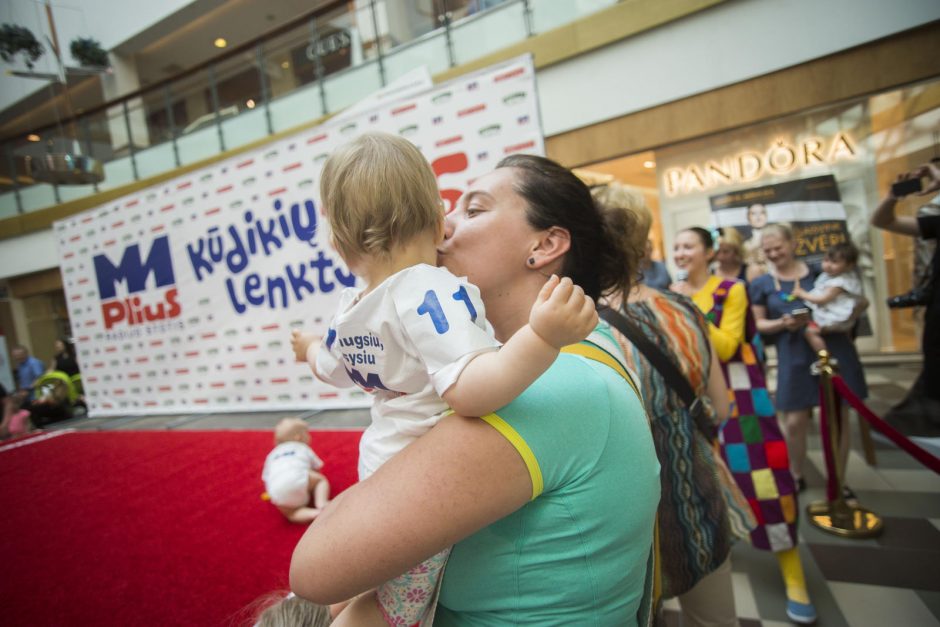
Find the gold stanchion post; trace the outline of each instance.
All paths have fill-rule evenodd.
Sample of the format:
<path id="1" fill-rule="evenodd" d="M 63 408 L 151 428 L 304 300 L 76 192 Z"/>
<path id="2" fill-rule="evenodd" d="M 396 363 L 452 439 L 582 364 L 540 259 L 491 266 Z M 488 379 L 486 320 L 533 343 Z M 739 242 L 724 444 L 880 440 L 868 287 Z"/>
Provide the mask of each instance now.
<path id="1" fill-rule="evenodd" d="M 840 407 L 832 383 L 832 377 L 835 371 L 827 351 L 819 351 L 820 361 L 814 364 L 814 374 L 819 374 L 824 398 L 825 407 L 819 409 L 827 413 L 828 440 L 830 457 L 833 461 L 832 468 L 836 488 L 834 500 L 819 501 L 809 504 L 806 509 L 811 523 L 822 530 L 839 536 L 858 539 L 878 536 L 883 530 L 883 521 L 878 515 L 856 504 L 846 503 L 842 493 L 844 468 L 841 467 L 839 450 L 842 425 Z"/>

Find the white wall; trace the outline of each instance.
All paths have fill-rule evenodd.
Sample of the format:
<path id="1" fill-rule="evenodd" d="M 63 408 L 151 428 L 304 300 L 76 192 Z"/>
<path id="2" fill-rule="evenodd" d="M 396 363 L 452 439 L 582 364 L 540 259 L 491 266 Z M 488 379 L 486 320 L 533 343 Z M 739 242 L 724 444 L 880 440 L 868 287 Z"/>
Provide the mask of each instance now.
<path id="1" fill-rule="evenodd" d="M 66 65 L 78 66 L 68 51 L 69 44 L 75 37 L 90 37 L 99 41 L 105 50 L 111 49 L 193 2 L 195 0 L 161 0 L 157 2 L 146 2 L 139 0 L 81 0 L 64 4 L 57 1 L 53 3 L 53 12 L 59 43 L 63 50 Z M 41 2 L 34 0 L 4 0 L 0 5 L 0 21 L 19 25 L 30 29 L 47 51 L 33 69 L 39 72 L 55 72 L 54 56 L 46 40 L 49 30 L 45 9 Z M 5 109 L 30 94 L 46 86 L 47 82 L 35 79 L 12 77 L 4 75 L 0 76 L 0 111 Z M 26 66 L 21 63 L 14 68 L 25 70 Z"/>
<path id="2" fill-rule="evenodd" d="M 735 0 L 538 72 L 537 78 L 544 132 L 549 136 L 603 121 L 776 71 L 900 32 L 940 18 L 940 2 L 935 0 Z"/>
<path id="3" fill-rule="evenodd" d="M 59 266 L 59 255 L 54 235 L 54 230 L 50 229 L 0 241 L 0 279 L 22 275 Z"/>

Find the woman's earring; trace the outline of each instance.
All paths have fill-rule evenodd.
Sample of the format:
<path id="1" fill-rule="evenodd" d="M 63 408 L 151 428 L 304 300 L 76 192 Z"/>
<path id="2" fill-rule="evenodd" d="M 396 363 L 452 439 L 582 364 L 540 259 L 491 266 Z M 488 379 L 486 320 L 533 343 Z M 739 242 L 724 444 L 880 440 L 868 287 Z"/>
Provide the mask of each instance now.
<path id="1" fill-rule="evenodd" d="M 533 257 L 529 257 L 527 261 L 528 265 L 532 266 L 535 264 L 535 260 Z"/>

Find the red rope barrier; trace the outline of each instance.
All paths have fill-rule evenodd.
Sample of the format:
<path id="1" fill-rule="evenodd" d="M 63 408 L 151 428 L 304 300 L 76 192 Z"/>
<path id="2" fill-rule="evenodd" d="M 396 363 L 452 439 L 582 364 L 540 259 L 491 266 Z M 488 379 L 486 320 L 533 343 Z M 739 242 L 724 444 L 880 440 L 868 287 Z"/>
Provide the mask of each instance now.
<path id="1" fill-rule="evenodd" d="M 834 390 L 841 397 L 872 425 L 899 447 L 909 453 L 918 461 L 936 473 L 940 474 L 940 458 L 932 454 L 915 444 L 870 410 L 851 390 L 841 377 L 835 375 L 831 377 Z M 830 484 L 832 475 L 831 470 L 828 466 L 830 461 L 827 457 L 827 468 L 830 472 Z M 824 403 L 821 403 L 821 425 L 822 421 Z M 827 432 L 823 427 L 824 441 L 828 437 Z M 824 396 L 821 389 L 821 398 Z M 832 493 L 829 498 L 832 500 Z"/>

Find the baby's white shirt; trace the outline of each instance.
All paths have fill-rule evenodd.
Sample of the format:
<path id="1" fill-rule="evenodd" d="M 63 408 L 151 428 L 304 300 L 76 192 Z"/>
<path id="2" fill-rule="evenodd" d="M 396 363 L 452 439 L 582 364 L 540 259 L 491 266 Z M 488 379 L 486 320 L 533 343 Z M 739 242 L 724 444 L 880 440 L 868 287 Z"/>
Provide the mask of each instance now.
<path id="1" fill-rule="evenodd" d="M 394 274 L 360 299 L 361 289 L 349 288 L 342 293 L 338 310 L 316 357 L 317 374 L 324 381 L 338 387 L 358 386 L 373 395 L 372 420 L 360 443 L 359 477 L 363 479 L 371 474 L 383 463 L 436 424 L 447 407 L 441 396 L 457 379 L 468 362 L 480 353 L 497 349 L 499 344 L 486 323 L 484 307 L 477 287 L 443 269 L 422 263 Z"/>

